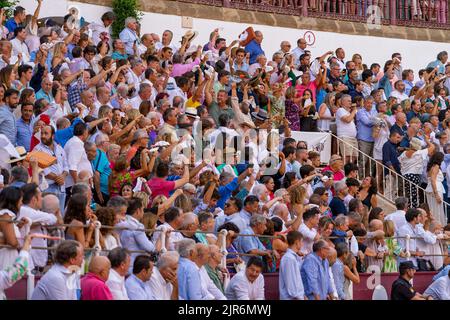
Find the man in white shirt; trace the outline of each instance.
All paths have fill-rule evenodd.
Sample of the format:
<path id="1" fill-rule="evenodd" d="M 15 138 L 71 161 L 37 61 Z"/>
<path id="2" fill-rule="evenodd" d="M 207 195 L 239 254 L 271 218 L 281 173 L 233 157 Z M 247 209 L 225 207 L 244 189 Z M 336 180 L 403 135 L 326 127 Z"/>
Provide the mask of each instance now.
<path id="1" fill-rule="evenodd" d="M 156 228 L 157 231 L 153 233 L 152 241 L 155 245 L 160 238 L 162 233 L 163 232 L 158 231 L 165 227 L 169 231 L 173 231 L 179 229 L 181 225 L 182 221 L 182 211 L 178 208 L 172 207 L 166 210 L 164 214 L 165 218 L 165 222 L 161 225 Z M 167 246 L 167 250 L 171 251 L 175 249 L 176 244 L 178 241 L 183 239 L 183 235 L 179 232 L 171 232 L 168 236 L 168 240 L 166 240 Z M 183 193 L 182 189 L 177 189 L 174 194 L 179 195 Z"/>
<path id="2" fill-rule="evenodd" d="M 157 300 L 178 300 L 178 288 L 177 271 L 179 258 L 179 254 L 175 251 L 168 251 L 160 255 L 153 271 L 152 275 L 148 284 L 151 290 L 154 294 Z"/>
<path id="3" fill-rule="evenodd" d="M 71 188 L 74 184 L 78 182 L 78 173 L 84 169 L 90 171 L 91 176 L 93 176 L 92 167 L 87 157 L 84 147 L 84 142 L 87 140 L 88 134 L 87 124 L 80 122 L 75 125 L 74 130 L 74 136 L 66 143 L 64 147 L 64 151 L 66 152 L 69 171 L 69 174 L 66 178 L 65 183 L 66 189 L 66 193 L 68 196 L 71 195 Z"/>
<path id="4" fill-rule="evenodd" d="M 291 54 L 294 55 L 294 64 L 297 68 L 300 64 L 300 56 L 304 54 L 307 46 L 307 43 L 305 39 L 303 38 L 299 38 L 297 41 L 297 46 L 296 48 L 292 50 Z"/>
<path id="5" fill-rule="evenodd" d="M 41 234 L 46 232 L 41 226 L 44 225 L 53 225 L 57 223 L 62 224 L 63 222 L 62 218 L 59 212 L 56 215 L 40 211 L 42 207 L 42 197 L 41 192 L 35 183 L 31 183 L 23 186 L 21 189 L 23 193 L 22 204 L 20 211 L 19 218 L 28 218 L 32 220 L 34 226 L 30 230 L 30 234 L 37 233 Z M 35 267 L 42 268 L 47 265 L 48 253 L 44 250 L 34 250 L 32 249 L 30 253 Z M 32 241 L 32 246 L 35 247 L 39 246 L 42 247 L 47 247 L 47 239 L 35 238 Z"/>
<path id="6" fill-rule="evenodd" d="M 390 220 L 394 222 L 396 235 L 397 234 L 399 229 L 404 225 L 407 223 L 405 217 L 406 211 L 408 208 L 408 199 L 405 197 L 399 197 L 395 199 L 395 206 L 398 209 L 385 217 L 385 220 Z"/>
<path id="7" fill-rule="evenodd" d="M 315 241 L 317 241 L 320 237 L 316 229 L 319 223 L 320 213 L 317 207 L 315 207 L 305 211 L 303 215 L 303 222 L 300 226 L 298 230 L 303 236 L 303 245 L 301 250 L 304 255 L 308 254 L 312 252 L 312 248 Z"/>
<path id="8" fill-rule="evenodd" d="M 103 87 L 98 87 L 96 91 L 96 100 L 94 103 L 97 114 L 98 116 L 98 110 L 99 110 L 101 106 L 106 105 L 110 107 L 111 108 L 113 108 L 110 102 L 111 98 L 111 93 L 110 89 L 105 86 L 101 86 Z"/>
<path id="9" fill-rule="evenodd" d="M 109 12 L 104 13 L 101 18 L 102 22 L 100 23 L 93 23 L 89 24 L 88 28 L 92 31 L 92 39 L 95 45 L 102 41 L 105 41 L 109 43 L 111 42 L 110 29 L 112 23 L 116 20 L 116 16 L 113 12 L 109 11 Z"/>
<path id="10" fill-rule="evenodd" d="M 399 262 L 408 261 L 412 261 L 417 268 L 417 262 L 416 257 L 423 257 L 424 253 L 423 251 L 419 251 L 417 247 L 417 240 L 416 238 L 420 236 L 418 230 L 417 226 L 419 223 L 419 216 L 421 213 L 417 208 L 411 208 L 406 211 L 405 218 L 407 223 L 400 227 L 398 231 L 398 242 L 401 248 L 407 248 L 407 240 L 409 243 L 409 250 L 411 257 L 404 258 L 400 257 L 398 258 Z M 405 239 L 408 235 L 411 239 Z"/>
<path id="11" fill-rule="evenodd" d="M 337 109 L 336 116 L 337 135 L 344 141 L 340 143 L 341 154 L 346 154 L 345 164 L 353 161 L 352 156 L 355 158 L 357 157 L 357 153 L 358 147 L 356 136 L 357 136 L 357 131 L 355 123 L 355 118 L 357 111 L 356 106 L 352 106 L 351 99 L 351 95 L 344 94 L 341 98 L 341 108 Z M 348 145 L 351 145 L 355 148 L 352 148 Z"/>
<path id="12" fill-rule="evenodd" d="M 169 30 L 165 30 L 162 35 L 161 42 L 156 42 L 155 46 L 156 50 L 160 51 L 162 48 L 166 47 L 170 47 L 175 55 L 179 48 L 176 44 L 172 44 L 171 42 L 173 38 L 173 32 Z"/>
<path id="13" fill-rule="evenodd" d="M 25 64 L 29 64 L 30 60 L 30 55 L 28 47 L 25 42 L 27 35 L 25 28 L 21 27 L 19 27 L 15 29 L 14 33 L 15 37 L 14 39 L 10 41 L 12 45 L 12 57 L 17 57 L 20 53 L 22 57 L 22 63 Z M 35 64 L 33 63 L 32 67 Z M 13 59 L 14 60 L 17 58 Z"/>
<path id="14" fill-rule="evenodd" d="M 131 261 L 130 255 L 127 249 L 120 247 L 116 247 L 108 253 L 108 258 L 111 263 L 111 267 L 108 280 L 107 280 L 106 284 L 110 290 L 114 300 L 129 300 L 127 292 L 125 285 L 125 276 L 127 275 L 128 271 Z"/>
<path id="15" fill-rule="evenodd" d="M 152 87 L 150 84 L 146 83 L 141 83 L 139 87 L 138 95 L 130 100 L 133 109 L 139 110 L 140 104 L 144 101 L 150 101 L 152 94 Z"/>
<path id="16" fill-rule="evenodd" d="M 141 59 L 131 59 L 130 64 L 132 65 L 131 66 L 130 70 L 126 73 L 125 77 L 126 77 L 128 83 L 134 85 L 135 91 L 132 96 L 133 97 L 137 96 L 142 80 L 144 80 L 144 76 L 145 68 Z"/>
<path id="17" fill-rule="evenodd" d="M 402 80 L 398 80 L 394 85 L 395 90 L 392 91 L 390 97 L 394 97 L 398 99 L 396 100 L 400 103 L 405 100 L 409 99 L 408 95 L 405 92 L 405 85 L 403 81 Z"/>
<path id="18" fill-rule="evenodd" d="M 217 287 L 211 279 L 206 271 L 205 266 L 208 262 L 210 255 L 210 251 L 207 245 L 201 243 L 197 243 L 196 246 L 197 254 L 195 262 L 199 269 L 200 276 L 201 282 L 201 286 L 203 293 L 207 300 L 226 300 L 225 296 Z"/>
<path id="19" fill-rule="evenodd" d="M 241 271 L 231 278 L 231 280 L 226 290 L 226 297 L 230 300 L 265 300 L 264 287 L 264 278 L 262 274 L 263 264 L 262 260 L 258 257 L 251 257 L 248 262 L 245 270 Z"/>

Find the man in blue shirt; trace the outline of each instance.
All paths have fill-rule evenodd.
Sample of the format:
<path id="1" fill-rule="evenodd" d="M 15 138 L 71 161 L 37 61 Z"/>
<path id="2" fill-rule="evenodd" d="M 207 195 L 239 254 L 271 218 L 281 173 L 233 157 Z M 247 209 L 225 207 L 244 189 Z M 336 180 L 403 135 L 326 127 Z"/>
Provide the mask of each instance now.
<path id="1" fill-rule="evenodd" d="M 361 151 L 367 155 L 373 157 L 374 139 L 372 135 L 372 130 L 375 123 L 375 119 L 377 115 L 377 112 L 373 105 L 374 100 L 372 96 L 365 97 L 365 99 L 363 108 L 357 111 L 356 118 L 357 134 L 358 146 Z M 359 160 L 360 175 L 363 176 L 363 172 L 370 173 L 369 162 L 367 157 L 361 157 L 357 160 Z"/>
<path id="2" fill-rule="evenodd" d="M 31 121 L 33 114 L 34 105 L 25 103 L 21 105 L 21 113 L 22 115 L 20 119 L 16 120 L 17 133 L 16 137 L 16 141 L 18 146 L 23 146 L 29 153 L 30 149 L 31 140 L 33 132 L 33 128 L 31 125 Z"/>
<path id="3" fill-rule="evenodd" d="M 262 215 L 256 214 L 258 215 L 253 215 L 250 219 L 250 226 L 240 233 L 246 235 L 256 235 L 254 236 L 239 236 L 237 239 L 237 243 L 236 248 L 240 253 L 251 254 L 256 255 L 261 257 L 266 256 L 270 257 L 271 251 L 266 249 L 257 236 L 262 235 L 267 228 L 266 225 L 266 218 Z M 243 256 L 242 259 L 247 263 L 250 257 L 250 256 Z"/>
<path id="4" fill-rule="evenodd" d="M 36 100 L 43 99 L 47 100 L 49 103 L 53 103 L 54 102 L 54 98 L 52 95 L 52 86 L 53 82 L 47 77 L 45 77 L 44 79 L 43 77 L 41 84 L 41 88 L 36 94 Z"/>
<path id="5" fill-rule="evenodd" d="M 301 274 L 305 291 L 305 293 L 309 300 L 332 300 L 333 289 L 329 272 L 329 266 L 328 257 L 330 248 L 327 242 L 322 239 L 313 244 L 313 253 L 307 255 L 301 269 Z"/>
<path id="6" fill-rule="evenodd" d="M 293 230 L 287 234 L 288 249 L 281 259 L 279 271 L 279 282 L 280 300 L 304 300 L 305 298 L 304 288 L 300 271 L 302 267 L 303 261 L 302 257 L 298 254 L 303 246 L 302 241 L 303 237 L 300 232 Z"/>
<path id="7" fill-rule="evenodd" d="M 8 30 L 10 33 L 14 33 L 14 30 L 18 27 L 25 23 L 26 19 L 26 15 L 25 8 L 21 7 L 22 6 L 18 6 L 14 9 L 13 16 L 13 17 L 8 20 L 5 24 L 5 26 Z"/>
<path id="8" fill-rule="evenodd" d="M 260 55 L 265 55 L 265 52 L 262 50 L 261 45 L 263 38 L 263 34 L 259 31 L 255 31 L 255 38 L 246 45 L 245 50 L 246 52 L 250 53 L 250 59 L 249 63 L 250 65 L 255 63 L 256 62 L 256 58 Z"/>
<path id="9" fill-rule="evenodd" d="M 109 175 L 111 174 L 110 162 L 108 158 L 106 153 L 110 143 L 109 138 L 106 134 L 101 133 L 96 136 L 95 142 L 97 146 L 96 157 L 92 162 L 92 166 L 94 171 L 94 183 L 96 191 L 95 195 L 95 199 L 98 204 L 103 205 L 107 203 L 109 199 L 108 182 Z"/>
<path id="10" fill-rule="evenodd" d="M 197 252 L 195 246 L 195 241 L 191 239 L 184 239 L 177 242 L 177 250 L 180 255 L 179 264 L 177 273 L 178 279 L 178 285 L 179 295 L 180 299 L 187 300 L 202 300 L 207 297 L 202 296 L 201 280 L 198 266 L 194 262 L 197 257 Z"/>
<path id="11" fill-rule="evenodd" d="M 348 212 L 344 202 L 344 198 L 347 196 L 348 192 L 348 188 L 345 182 L 343 181 L 339 181 L 335 184 L 334 188 L 335 192 L 335 196 L 331 201 L 329 205 L 331 211 L 334 218 L 340 214 L 344 214 L 345 216 Z"/>
<path id="12" fill-rule="evenodd" d="M 134 55 L 135 53 L 134 51 L 140 43 L 140 40 L 136 33 L 137 27 L 137 22 L 135 18 L 129 17 L 125 20 L 125 24 L 126 28 L 122 30 L 122 31 L 119 35 L 120 38 L 125 45 L 126 54 L 130 55 Z"/>
<path id="13" fill-rule="evenodd" d="M 232 195 L 233 192 L 238 188 L 240 183 L 248 176 L 250 176 L 253 172 L 253 168 L 248 168 L 243 172 L 239 176 L 234 178 L 232 174 L 227 172 L 222 172 L 219 178 L 220 185 L 218 189 L 220 196 L 220 198 L 217 203 L 217 207 L 221 208 L 223 210 L 226 202 Z"/>
<path id="14" fill-rule="evenodd" d="M 382 151 L 382 162 L 384 166 L 386 166 L 399 174 L 401 174 L 400 162 L 398 161 L 397 147 L 403 137 L 399 133 L 395 131 L 393 132 L 391 131 L 389 139 L 383 146 Z M 387 174 L 387 172 L 384 173 Z"/>
<path id="15" fill-rule="evenodd" d="M 136 257 L 133 266 L 133 274 L 129 276 L 125 282 L 125 287 L 127 291 L 127 294 L 130 300 L 156 300 L 155 296 L 152 292 L 148 283 L 150 281 L 153 271 L 153 263 L 150 257 L 146 255 L 141 255 Z"/>
<path id="16" fill-rule="evenodd" d="M 4 98 L 6 104 L 0 106 L 0 134 L 4 134 L 10 141 L 16 147 L 16 141 L 17 131 L 16 120 L 13 113 L 19 102 L 19 92 L 14 89 L 8 89 L 5 93 Z"/>

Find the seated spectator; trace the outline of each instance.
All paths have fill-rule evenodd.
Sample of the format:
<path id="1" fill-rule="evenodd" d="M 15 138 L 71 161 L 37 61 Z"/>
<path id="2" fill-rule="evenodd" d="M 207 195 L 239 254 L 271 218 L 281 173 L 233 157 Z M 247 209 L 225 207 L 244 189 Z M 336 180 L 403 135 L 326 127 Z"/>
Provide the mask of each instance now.
<path id="1" fill-rule="evenodd" d="M 290 231 L 287 235 L 288 248 L 286 252 L 283 256 L 280 263 L 279 284 L 280 300 L 305 300 L 304 289 L 300 272 L 302 265 L 302 258 L 300 257 L 303 237 L 301 233 L 297 231 Z"/>
<path id="2" fill-rule="evenodd" d="M 125 286 L 125 277 L 128 273 L 129 268 L 131 260 L 130 254 L 127 249 L 118 247 L 111 250 L 108 254 L 108 258 L 111 264 L 111 267 L 108 279 L 106 283 L 111 293 L 114 300 L 129 300 Z"/>
<path id="3" fill-rule="evenodd" d="M 245 269 L 237 273 L 231 280 L 226 290 L 226 296 L 228 300 L 265 300 L 264 283 L 264 278 L 262 273 L 263 265 L 262 261 L 257 257 L 251 257 L 248 261 Z"/>
<path id="4" fill-rule="evenodd" d="M 107 257 L 101 256 L 93 256 L 89 264 L 89 272 L 81 280 L 81 300 L 113 300 L 113 297 L 106 283 L 108 279 L 111 266 L 111 264 Z"/>
<path id="5" fill-rule="evenodd" d="M 125 282 L 125 286 L 127 291 L 127 294 L 130 300 L 156 300 L 148 284 L 153 272 L 153 262 L 149 256 L 145 255 L 138 255 L 134 260 L 133 266 L 132 273 Z"/>

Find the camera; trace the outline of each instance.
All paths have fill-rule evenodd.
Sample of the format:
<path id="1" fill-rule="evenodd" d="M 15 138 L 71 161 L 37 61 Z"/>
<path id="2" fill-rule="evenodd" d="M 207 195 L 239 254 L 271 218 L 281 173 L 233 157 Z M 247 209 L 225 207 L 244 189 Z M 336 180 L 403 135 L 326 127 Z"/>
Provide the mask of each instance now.
<path id="1" fill-rule="evenodd" d="M 386 123 L 383 119 L 377 118 L 375 118 L 375 126 L 377 126 L 382 128 L 386 127 Z"/>

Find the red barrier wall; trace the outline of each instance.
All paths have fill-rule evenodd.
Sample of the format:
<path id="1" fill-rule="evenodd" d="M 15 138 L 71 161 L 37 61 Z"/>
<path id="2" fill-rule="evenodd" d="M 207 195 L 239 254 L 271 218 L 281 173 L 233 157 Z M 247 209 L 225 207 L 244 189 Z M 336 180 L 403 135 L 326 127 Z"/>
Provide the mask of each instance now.
<path id="1" fill-rule="evenodd" d="M 365 273 L 360 275 L 360 283 L 357 285 L 353 285 L 353 300 L 371 300 L 372 298 L 373 290 L 368 289 L 367 285 L 367 281 L 371 274 Z M 265 295 L 267 300 L 279 300 L 279 294 L 278 273 L 269 273 L 264 275 L 265 283 Z M 8 300 L 26 300 L 26 278 L 24 278 L 19 281 L 11 288 L 5 291 Z M 415 274 L 414 283 L 414 287 L 418 292 L 423 293 L 428 286 L 432 282 L 432 278 L 437 272 L 421 272 Z M 386 273 L 381 276 L 381 282 L 390 297 L 390 293 L 392 284 L 398 277 L 398 273 Z M 40 279 L 36 276 L 35 283 Z"/>

